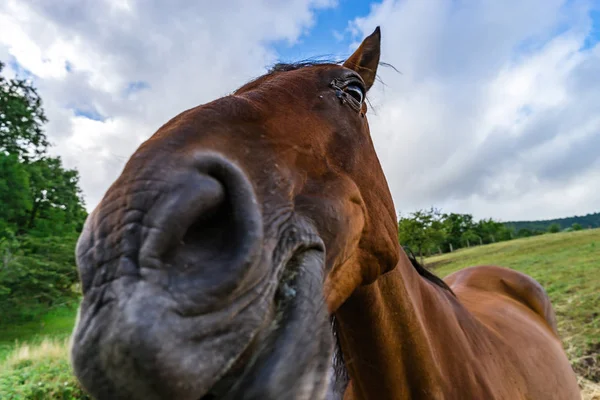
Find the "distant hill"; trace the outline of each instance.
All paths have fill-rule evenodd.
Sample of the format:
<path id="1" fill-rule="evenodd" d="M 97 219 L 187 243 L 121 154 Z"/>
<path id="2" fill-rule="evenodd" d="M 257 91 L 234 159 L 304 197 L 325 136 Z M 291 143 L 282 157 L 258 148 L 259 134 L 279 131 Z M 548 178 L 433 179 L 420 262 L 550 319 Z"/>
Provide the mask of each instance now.
<path id="1" fill-rule="evenodd" d="M 546 231 L 550 225 L 555 224 L 555 223 L 560 225 L 561 229 L 566 229 L 571 227 L 575 223 L 580 224 L 583 229 L 594 228 L 600 228 L 600 212 L 597 213 L 594 213 L 583 216 L 576 216 L 549 220 L 527 221 L 515 221 L 505 222 L 504 225 L 515 230 L 516 233 L 521 229 L 528 229 L 534 231 Z"/>

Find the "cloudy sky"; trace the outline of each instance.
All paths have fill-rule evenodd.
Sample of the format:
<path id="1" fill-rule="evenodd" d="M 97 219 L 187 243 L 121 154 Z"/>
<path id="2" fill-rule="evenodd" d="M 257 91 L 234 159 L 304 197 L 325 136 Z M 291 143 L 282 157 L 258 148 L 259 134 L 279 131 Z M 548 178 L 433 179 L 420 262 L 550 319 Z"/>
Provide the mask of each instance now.
<path id="1" fill-rule="evenodd" d="M 74 0 L 48 1 L 4 0 L 0 2 L 0 59 L 8 64 L 6 74 L 32 78 L 40 91 L 48 117 L 47 134 L 67 167 L 79 169 L 87 207 L 94 208 L 136 147 L 166 121 L 183 110 L 230 93 L 243 83 L 265 72 L 272 63 L 316 56 L 348 56 L 364 36 L 380 24 L 382 31 L 382 61 L 393 64 L 401 73 L 389 68 L 380 68 L 382 81 L 372 89 L 370 119 L 372 134 L 399 213 L 435 206 L 445 211 L 473 213 L 476 218 L 492 217 L 504 220 L 550 218 L 600 211 L 600 1 L 522 0 L 483 1 L 413 0 L 372 2 L 355 0 L 242 0 L 198 1 Z"/>

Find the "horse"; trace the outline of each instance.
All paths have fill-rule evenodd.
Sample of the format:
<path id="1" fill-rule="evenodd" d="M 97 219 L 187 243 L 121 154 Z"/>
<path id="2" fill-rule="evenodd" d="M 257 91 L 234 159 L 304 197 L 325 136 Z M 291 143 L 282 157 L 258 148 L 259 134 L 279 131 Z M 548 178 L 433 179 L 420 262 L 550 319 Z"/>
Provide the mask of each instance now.
<path id="1" fill-rule="evenodd" d="M 242 399 L 500 399 L 579 400 L 578 382 L 557 333 L 555 312 L 542 286 L 529 276 L 501 266 L 485 265 L 469 267 L 441 280 L 407 255 L 398 241 L 395 206 L 370 134 L 366 96 L 376 79 L 381 49 L 381 31 L 378 26 L 345 61 L 277 64 L 265 74 L 241 86 L 231 94 L 183 112 L 168 121 L 138 147 L 86 221 L 76 247 L 76 261 L 83 294 L 71 340 L 70 357 L 75 376 L 87 392 L 96 399 L 177 399 L 181 400 Z"/>

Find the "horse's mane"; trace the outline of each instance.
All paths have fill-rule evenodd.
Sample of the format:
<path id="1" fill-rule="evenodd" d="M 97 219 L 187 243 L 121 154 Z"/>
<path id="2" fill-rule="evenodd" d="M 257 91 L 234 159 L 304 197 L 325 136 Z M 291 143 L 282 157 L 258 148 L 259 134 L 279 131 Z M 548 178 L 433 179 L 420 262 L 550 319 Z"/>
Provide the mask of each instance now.
<path id="1" fill-rule="evenodd" d="M 451 288 L 440 278 L 427 269 L 418 262 L 416 257 L 410 248 L 404 245 L 403 247 L 412 265 L 419 275 L 427 280 L 440 287 L 446 290 L 454 296 L 455 295 Z"/>
<path id="2" fill-rule="evenodd" d="M 268 70 L 267 74 L 271 74 L 279 72 L 284 72 L 291 71 L 313 66 L 322 65 L 338 65 L 343 63 L 343 60 L 338 60 L 322 58 L 311 58 L 291 63 L 286 63 L 280 62 L 275 64 Z"/>
<path id="3" fill-rule="evenodd" d="M 320 65 L 341 65 L 346 60 L 340 60 L 323 58 L 321 59 L 313 58 L 303 60 L 291 63 L 286 63 L 280 62 L 275 64 L 268 70 L 267 75 L 279 72 L 283 72 L 297 70 L 302 68 Z M 389 67 L 393 68 L 396 72 L 399 72 L 394 66 L 386 62 L 380 61 L 379 64 L 381 66 Z"/>

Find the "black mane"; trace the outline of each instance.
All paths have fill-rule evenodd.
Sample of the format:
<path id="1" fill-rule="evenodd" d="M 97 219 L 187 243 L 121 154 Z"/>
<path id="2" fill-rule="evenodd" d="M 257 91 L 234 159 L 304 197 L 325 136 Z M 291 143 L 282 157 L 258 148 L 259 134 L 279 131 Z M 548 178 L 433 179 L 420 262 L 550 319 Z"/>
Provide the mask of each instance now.
<path id="1" fill-rule="evenodd" d="M 307 67 L 315 66 L 320 65 L 338 65 L 344 62 L 339 60 L 325 59 L 307 59 L 296 62 L 290 63 L 276 63 L 268 70 L 267 74 L 271 74 L 279 72 L 284 72 L 296 70 Z"/>
<path id="2" fill-rule="evenodd" d="M 404 245 L 403 247 L 412 265 L 420 276 L 451 293 L 454 297 L 455 295 L 451 288 L 440 278 L 424 267 L 418 262 L 416 257 L 410 248 Z"/>

